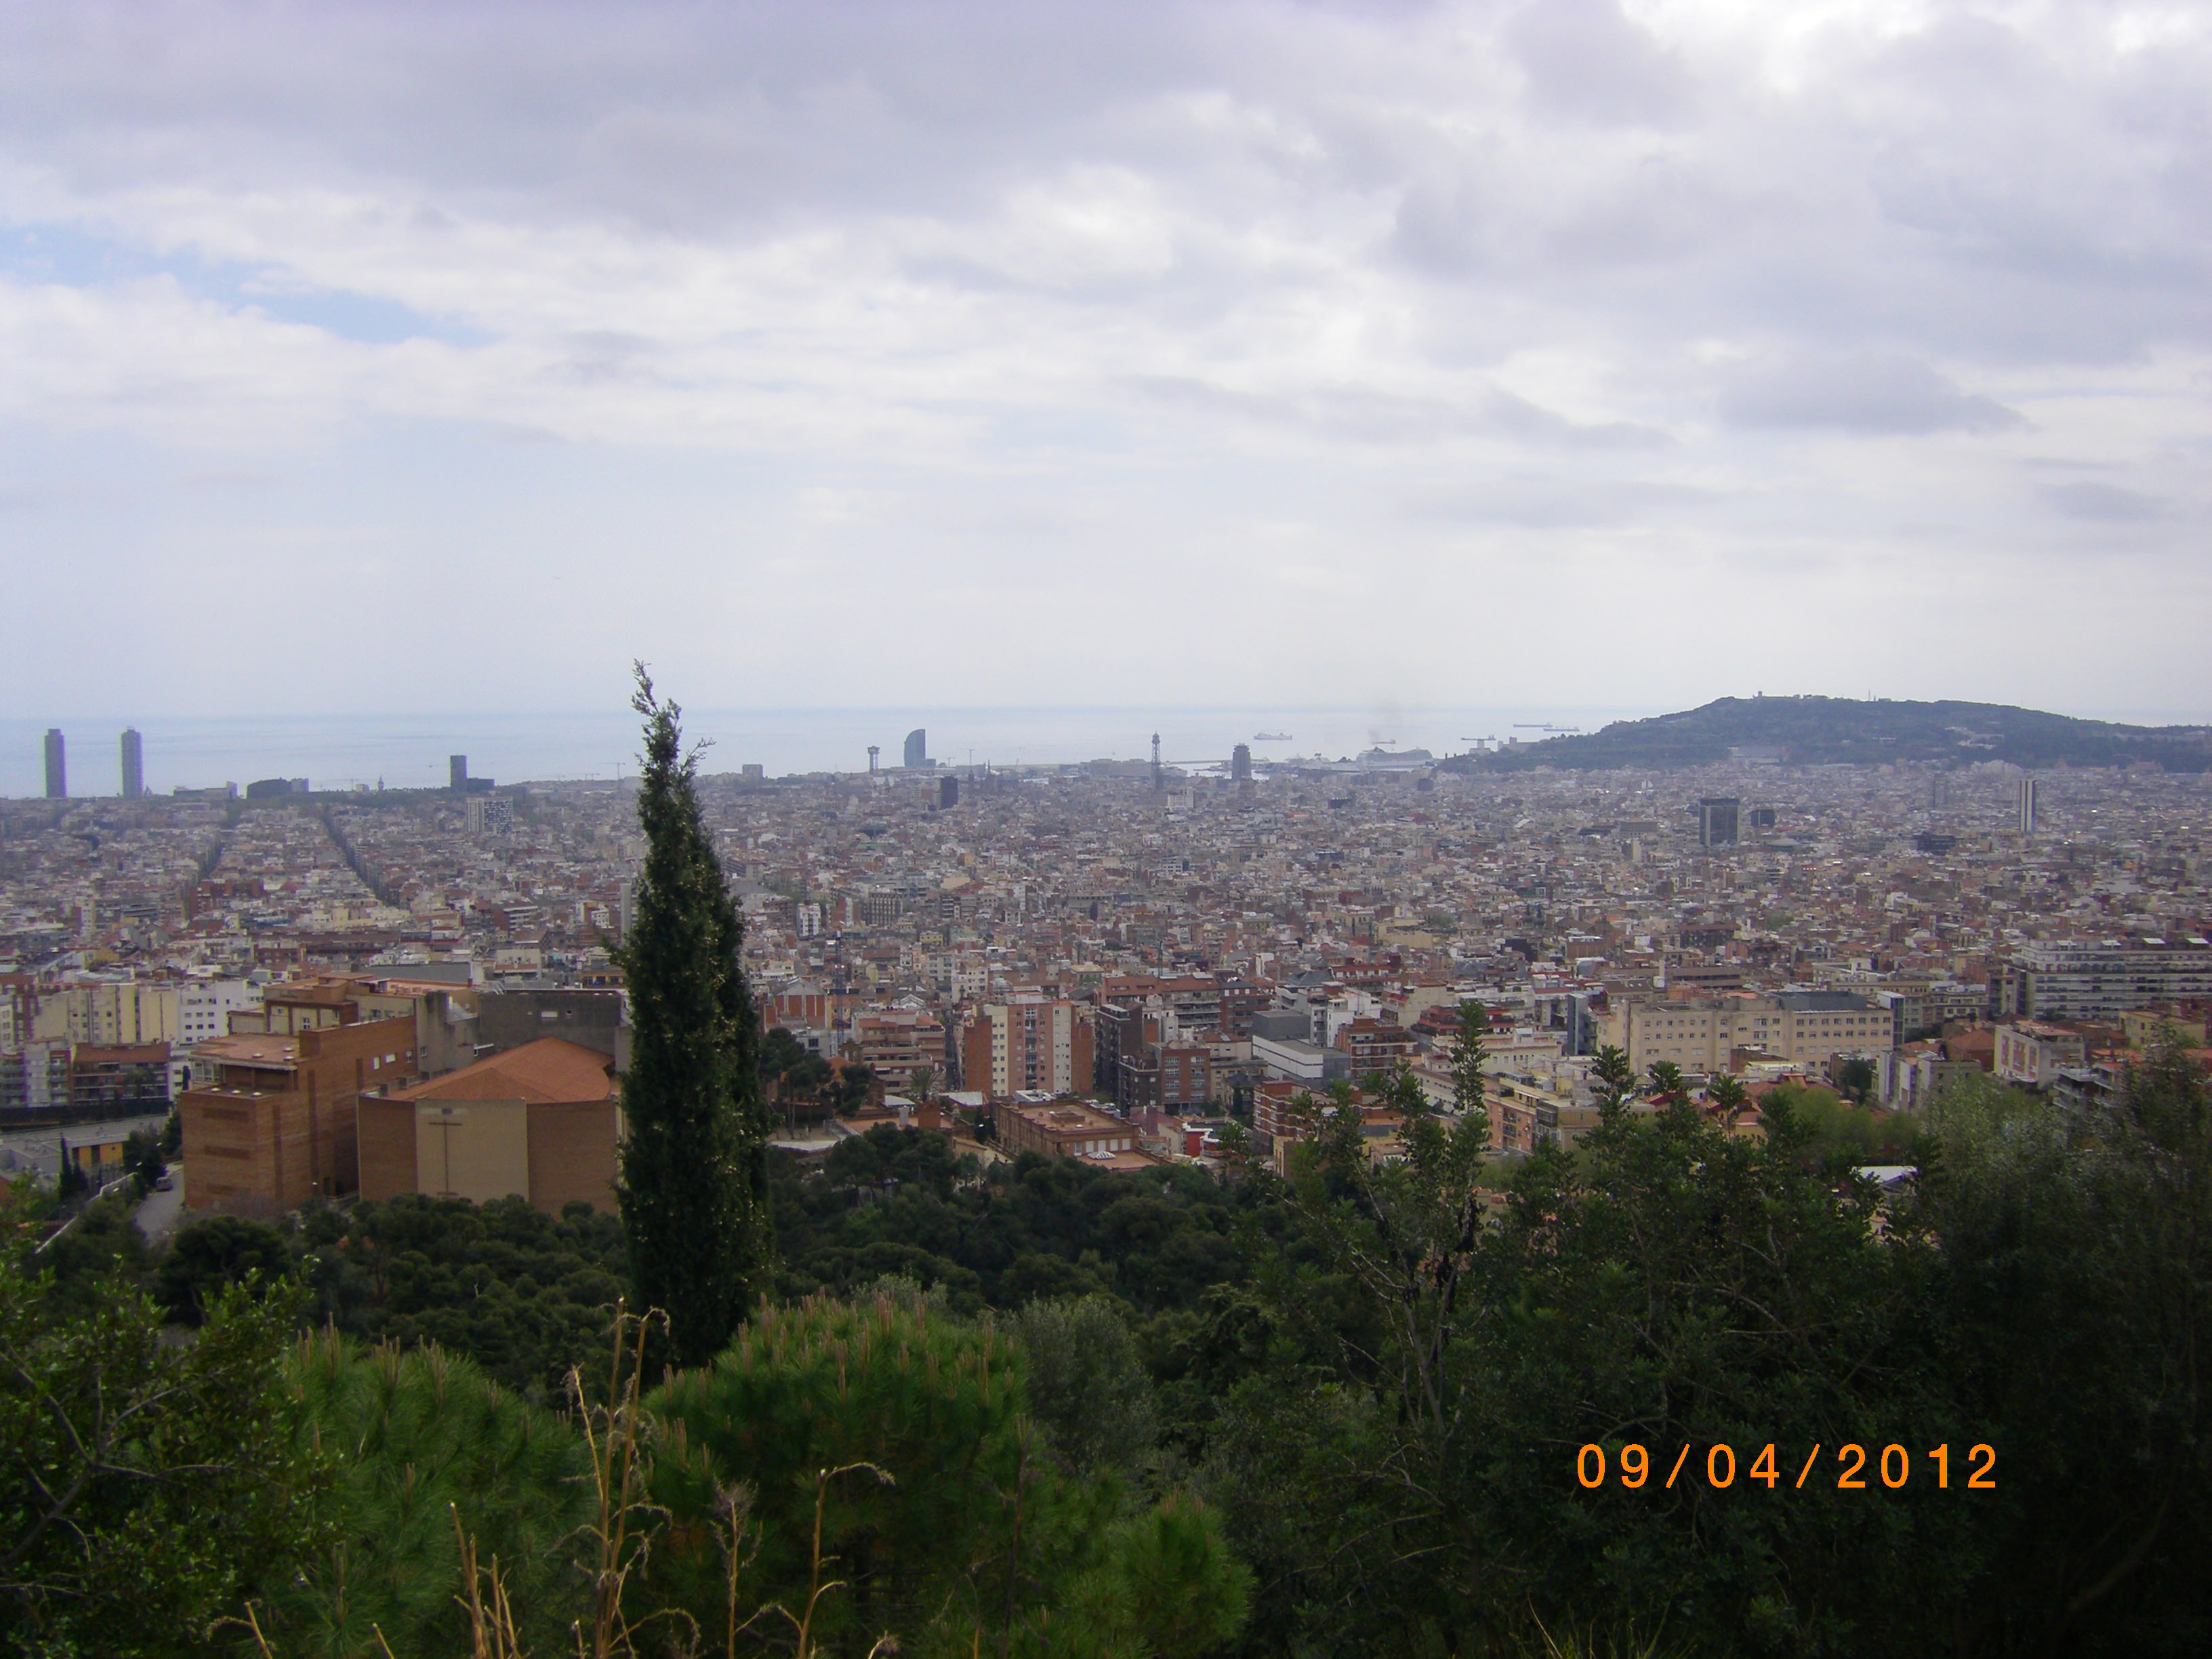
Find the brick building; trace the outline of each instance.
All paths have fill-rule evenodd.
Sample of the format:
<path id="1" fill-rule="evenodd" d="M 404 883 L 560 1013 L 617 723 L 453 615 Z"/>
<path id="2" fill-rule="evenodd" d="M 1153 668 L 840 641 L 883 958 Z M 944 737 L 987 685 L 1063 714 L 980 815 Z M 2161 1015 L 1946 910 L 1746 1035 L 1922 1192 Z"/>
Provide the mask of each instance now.
<path id="1" fill-rule="evenodd" d="M 409 1192 L 483 1202 L 509 1195 L 524 1195 L 536 1208 L 556 1215 L 566 1203 L 580 1200 L 602 1212 L 613 1209 L 622 1121 L 611 1060 L 595 1048 L 548 1036 L 433 1079 L 362 1097 L 359 1106 L 359 1188 L 363 1198 L 386 1198 Z"/>
<path id="2" fill-rule="evenodd" d="M 349 1194 L 357 1185 L 357 1102 L 364 1091 L 413 1082 L 416 1073 L 416 1020 L 403 1016 L 331 1025 L 302 1024 L 289 1034 L 242 1033 L 199 1045 L 193 1056 L 194 1085 L 179 1098 L 187 1207 L 289 1211 L 312 1197 Z"/>
<path id="3" fill-rule="evenodd" d="M 1048 1156 L 1078 1158 L 1103 1168 L 1137 1169 L 1148 1167 L 1159 1161 L 1139 1148 L 1139 1131 L 1132 1123 L 1077 1100 L 1034 1095 L 1001 1099 L 994 1103 L 993 1116 L 1000 1144 L 1012 1155 L 1029 1151 Z"/>

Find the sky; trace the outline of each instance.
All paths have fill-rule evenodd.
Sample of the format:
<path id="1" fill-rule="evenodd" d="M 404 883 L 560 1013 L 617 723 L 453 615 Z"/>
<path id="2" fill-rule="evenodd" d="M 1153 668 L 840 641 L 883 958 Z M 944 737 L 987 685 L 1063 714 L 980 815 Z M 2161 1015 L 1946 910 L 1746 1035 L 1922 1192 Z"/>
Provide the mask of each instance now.
<path id="1" fill-rule="evenodd" d="M 1461 4 L 0 4 L 0 690 L 11 720 L 620 709 L 633 658 L 695 707 L 1681 706 L 1753 690 L 1981 700 L 2212 720 L 2212 7 L 1598 0 Z"/>

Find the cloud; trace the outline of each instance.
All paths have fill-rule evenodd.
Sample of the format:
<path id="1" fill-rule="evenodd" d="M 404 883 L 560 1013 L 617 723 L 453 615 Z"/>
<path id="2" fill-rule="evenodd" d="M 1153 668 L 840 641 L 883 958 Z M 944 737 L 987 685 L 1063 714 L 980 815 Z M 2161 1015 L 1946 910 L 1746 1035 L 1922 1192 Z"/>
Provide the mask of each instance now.
<path id="1" fill-rule="evenodd" d="M 1869 352 L 1841 356 L 1805 354 L 1788 362 L 1761 363 L 1724 374 L 1718 399 L 1722 417 L 1731 424 L 1746 428 L 1819 428 L 1867 434 L 1923 434 L 1948 431 L 1988 433 L 2018 429 L 2028 424 L 2020 412 L 1984 396 L 1966 392 L 1923 362 L 1894 354 Z"/>
<path id="2" fill-rule="evenodd" d="M 2094 480 L 2043 487 L 2040 494 L 2058 513 L 2069 518 L 2105 524 L 2141 524 L 2164 520 L 2174 515 L 2172 503 L 2160 497 Z"/>
<path id="3" fill-rule="evenodd" d="M 1553 616 L 1566 550 L 1593 628 L 1755 629 L 1853 605 L 1905 675 L 1925 672 L 1947 605 L 2033 563 L 2056 624 L 2103 626 L 2063 599 L 2088 523 L 2135 558 L 2099 568 L 2135 610 L 2202 583 L 2172 533 L 2212 432 L 2212 26 L 2189 9 L 1706 6 L 1614 0 L 1115 5 L 550 3 L 0 4 L 0 558 L 44 570 L 59 546 L 163 619 L 141 650 L 112 637 L 86 582 L 28 586 L 0 684 L 25 708 L 94 696 L 118 672 L 153 696 L 255 697 L 258 674 L 340 696 L 349 675 L 425 686 L 459 652 L 515 700 L 564 694 L 562 663 L 657 653 L 709 682 L 690 702 L 829 696 L 789 617 L 840 617 L 842 698 L 897 696 L 917 659 L 986 696 L 1073 670 L 1199 699 L 1293 687 L 1310 662 L 1344 657 L 1344 592 L 1365 580 L 1417 585 L 1427 601 Z M 296 589 L 361 634 L 209 676 L 197 652 L 236 582 L 276 582 L 291 548 L 340 549 Z M 1424 634 L 1379 658 L 1359 695 L 1550 672 L 1541 628 L 1497 642 L 1480 669 Z M 2106 633 L 2080 639 L 2113 705 L 2197 697 L 2203 672 Z M 1085 631 L 1144 592 L 1212 626 L 1206 641 Z M 2022 434 L 2119 483 L 2021 488 Z M 389 592 L 439 592 L 437 615 L 350 599 L 343 572 L 367 547 Z M 1945 526 L 1940 574 L 1898 563 L 1899 526 Z M 1590 696 L 1649 695 L 1626 657 L 1594 666 Z M 1959 669 L 2002 680 L 2042 672 L 1991 645 Z M 1757 566 L 1771 580 L 1704 593 L 1681 572 Z M 989 661 L 915 652 L 917 637 L 993 641 Z M 1857 664 L 1845 628 L 1803 647 Z M 1717 660 L 1682 696 L 1737 690 Z M 1287 558 L 1328 584 L 1267 582 Z"/>

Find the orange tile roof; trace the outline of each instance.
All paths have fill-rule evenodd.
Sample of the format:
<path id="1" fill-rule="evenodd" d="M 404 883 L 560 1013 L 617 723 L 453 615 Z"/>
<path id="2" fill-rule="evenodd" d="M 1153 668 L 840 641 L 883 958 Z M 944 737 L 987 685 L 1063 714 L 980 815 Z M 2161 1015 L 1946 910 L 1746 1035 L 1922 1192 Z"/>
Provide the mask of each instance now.
<path id="1" fill-rule="evenodd" d="M 613 1091 L 610 1057 L 597 1050 L 556 1037 L 542 1038 L 428 1081 L 392 1092 L 391 1099 L 411 1101 L 447 1100 L 522 1100 L 534 1103 L 596 1102 L 608 1098 Z"/>

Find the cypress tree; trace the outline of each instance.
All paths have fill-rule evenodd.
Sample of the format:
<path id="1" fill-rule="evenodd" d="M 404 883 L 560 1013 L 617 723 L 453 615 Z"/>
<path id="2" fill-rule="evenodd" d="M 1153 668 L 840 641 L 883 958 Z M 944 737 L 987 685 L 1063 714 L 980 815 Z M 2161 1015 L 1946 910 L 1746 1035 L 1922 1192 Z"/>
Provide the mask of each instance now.
<path id="1" fill-rule="evenodd" d="M 740 968 L 741 924 L 701 817 L 696 785 L 698 750 L 682 750 L 678 705 L 658 699 L 641 662 L 632 705 L 644 719 L 645 752 L 637 810 L 647 847 L 618 958 L 626 977 L 632 1027 L 631 1058 L 622 1091 L 626 1127 L 619 1197 L 637 1300 L 668 1316 L 667 1359 L 682 1367 L 708 1363 L 726 1346 L 766 1282 L 772 1242 L 767 1181 L 767 1121 L 756 1068 L 757 1018 Z"/>

